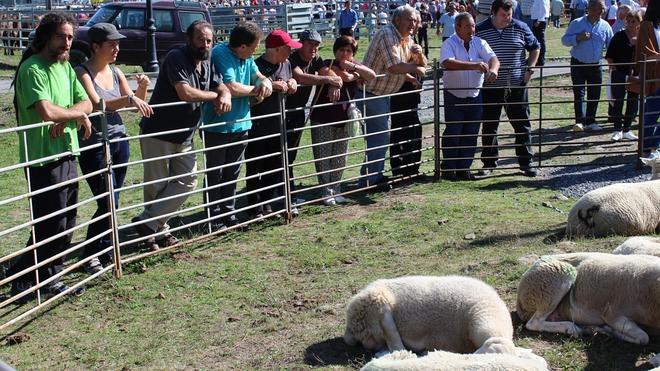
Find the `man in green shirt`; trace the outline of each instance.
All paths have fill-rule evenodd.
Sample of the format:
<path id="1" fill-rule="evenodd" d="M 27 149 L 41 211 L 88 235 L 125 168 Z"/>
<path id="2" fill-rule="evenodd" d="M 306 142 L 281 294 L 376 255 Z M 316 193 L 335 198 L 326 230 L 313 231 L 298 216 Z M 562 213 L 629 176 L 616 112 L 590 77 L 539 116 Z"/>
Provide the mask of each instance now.
<path id="1" fill-rule="evenodd" d="M 33 285 L 49 280 L 42 288 L 51 295 L 67 292 L 74 294 L 82 294 L 82 288 L 72 290 L 53 276 L 62 271 L 63 255 L 36 269 L 29 268 L 61 253 L 70 247 L 71 229 L 75 226 L 76 208 L 70 208 L 78 202 L 78 183 L 72 182 L 43 192 L 39 190 L 78 178 L 75 157 L 79 152 L 77 129 L 84 128 L 84 137 L 90 137 L 92 128 L 87 116 L 92 110 L 92 105 L 68 61 L 76 21 L 69 15 L 51 13 L 44 16 L 36 31 L 34 40 L 19 64 L 14 80 L 15 92 L 15 106 L 18 125 L 22 126 L 51 121 L 55 124 L 19 131 L 20 161 L 26 163 L 25 172 L 32 192 L 31 203 L 33 220 L 47 216 L 44 220 L 35 223 L 32 235 L 27 243 L 30 250 L 17 257 L 7 272 L 7 277 L 13 277 L 11 291 L 17 302 L 25 302 L 34 296 L 34 291 L 30 290 Z M 41 242 L 64 232 L 62 236 L 46 243 Z M 32 250 L 36 248 L 36 260 Z M 19 274 L 28 268 L 28 273 Z"/>

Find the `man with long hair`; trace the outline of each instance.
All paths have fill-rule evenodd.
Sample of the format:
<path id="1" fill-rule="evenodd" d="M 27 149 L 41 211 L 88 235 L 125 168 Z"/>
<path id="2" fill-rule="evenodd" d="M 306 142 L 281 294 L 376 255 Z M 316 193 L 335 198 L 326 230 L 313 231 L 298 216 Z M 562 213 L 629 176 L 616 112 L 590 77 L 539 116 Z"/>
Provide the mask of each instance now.
<path id="1" fill-rule="evenodd" d="M 33 233 L 27 243 L 28 248 L 56 235 L 70 231 L 59 237 L 36 247 L 36 261 L 32 250 L 20 255 L 7 272 L 7 277 L 18 274 L 34 265 L 48 260 L 69 248 L 71 240 L 71 230 L 76 224 L 76 205 L 78 197 L 78 183 L 70 181 L 78 177 L 75 157 L 79 152 L 77 128 L 84 128 L 85 139 L 91 135 L 91 124 L 87 116 L 92 110 L 92 105 L 68 61 L 76 22 L 71 16 L 51 12 L 44 17 L 36 31 L 34 40 L 22 58 L 16 72 L 14 81 L 15 93 L 14 104 L 18 126 L 51 121 L 55 124 L 30 129 L 19 134 L 19 161 L 31 163 L 25 170 L 30 187 L 30 192 L 34 192 L 31 203 L 33 220 L 54 214 L 34 224 Z M 25 302 L 35 295 L 27 291 L 35 284 L 46 281 L 45 288 L 48 294 L 55 295 L 65 292 L 80 294 L 82 289 L 71 290 L 57 278 L 52 277 L 62 271 L 63 256 L 59 256 L 38 268 L 18 276 L 12 281 L 11 294 L 18 297 L 17 302 Z M 62 185 L 44 192 L 38 190 L 62 184 Z"/>

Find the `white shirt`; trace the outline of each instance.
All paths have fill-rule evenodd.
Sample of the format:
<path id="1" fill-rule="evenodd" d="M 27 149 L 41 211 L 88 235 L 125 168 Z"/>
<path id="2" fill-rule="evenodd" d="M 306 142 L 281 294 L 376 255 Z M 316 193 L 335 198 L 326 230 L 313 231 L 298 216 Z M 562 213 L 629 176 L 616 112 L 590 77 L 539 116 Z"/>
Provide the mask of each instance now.
<path id="1" fill-rule="evenodd" d="M 475 35 L 469 43 L 469 52 L 465 47 L 463 41 L 458 35 L 454 34 L 442 44 L 440 59 L 441 63 L 449 59 L 454 59 L 459 61 L 482 62 L 488 63 L 490 59 L 496 56 L 486 41 L 476 36 Z M 484 75 L 481 71 L 473 70 L 445 70 L 443 76 L 444 85 L 453 96 L 460 98 L 473 98 L 478 96 L 484 81 Z M 460 90 L 451 90 L 453 89 L 462 89 Z"/>
<path id="2" fill-rule="evenodd" d="M 616 4 L 611 4 L 608 10 L 607 16 L 607 20 L 616 20 L 617 18 L 617 12 L 618 8 Z"/>
<path id="3" fill-rule="evenodd" d="M 537 20 L 541 22 L 545 21 L 546 19 L 550 17 L 550 0 L 533 0 L 531 11 L 531 19 L 535 21 Z"/>

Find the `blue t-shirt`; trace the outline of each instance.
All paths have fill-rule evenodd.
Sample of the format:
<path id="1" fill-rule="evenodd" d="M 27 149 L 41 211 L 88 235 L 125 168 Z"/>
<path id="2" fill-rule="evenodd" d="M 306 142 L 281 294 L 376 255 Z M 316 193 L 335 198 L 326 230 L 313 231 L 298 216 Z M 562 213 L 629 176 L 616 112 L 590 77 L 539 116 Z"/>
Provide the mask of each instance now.
<path id="1" fill-rule="evenodd" d="M 251 81 L 253 76 L 257 73 L 258 69 L 252 57 L 248 59 L 244 60 L 239 59 L 231 50 L 227 43 L 223 43 L 214 47 L 212 51 L 211 61 L 216 71 L 222 78 L 223 83 L 227 84 L 232 82 L 236 82 L 245 85 L 252 85 Z M 214 111 L 214 105 L 211 103 L 205 103 L 203 109 L 203 119 L 204 125 L 210 125 L 216 123 L 247 119 L 243 121 L 229 123 L 206 128 L 204 130 L 216 133 L 227 133 L 242 132 L 251 129 L 252 125 L 250 118 L 250 105 L 248 96 L 231 98 L 232 108 L 229 112 L 217 116 Z"/>

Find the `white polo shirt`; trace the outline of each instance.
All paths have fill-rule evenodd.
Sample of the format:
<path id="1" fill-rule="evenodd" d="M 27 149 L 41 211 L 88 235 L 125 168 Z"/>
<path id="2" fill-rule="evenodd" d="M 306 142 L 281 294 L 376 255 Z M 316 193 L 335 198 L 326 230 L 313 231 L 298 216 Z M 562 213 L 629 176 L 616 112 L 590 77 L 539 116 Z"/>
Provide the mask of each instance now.
<path id="1" fill-rule="evenodd" d="M 459 61 L 482 62 L 488 63 L 491 58 L 496 56 L 486 41 L 474 35 L 469 44 L 469 52 L 465 47 L 462 39 L 456 33 L 443 43 L 440 58 L 441 63 L 449 59 L 454 59 Z M 453 95 L 459 98 L 472 98 L 477 97 L 484 82 L 484 75 L 481 71 L 475 70 L 445 70 L 443 76 L 444 87 Z M 460 90 L 451 90 L 453 89 L 462 89 Z"/>

